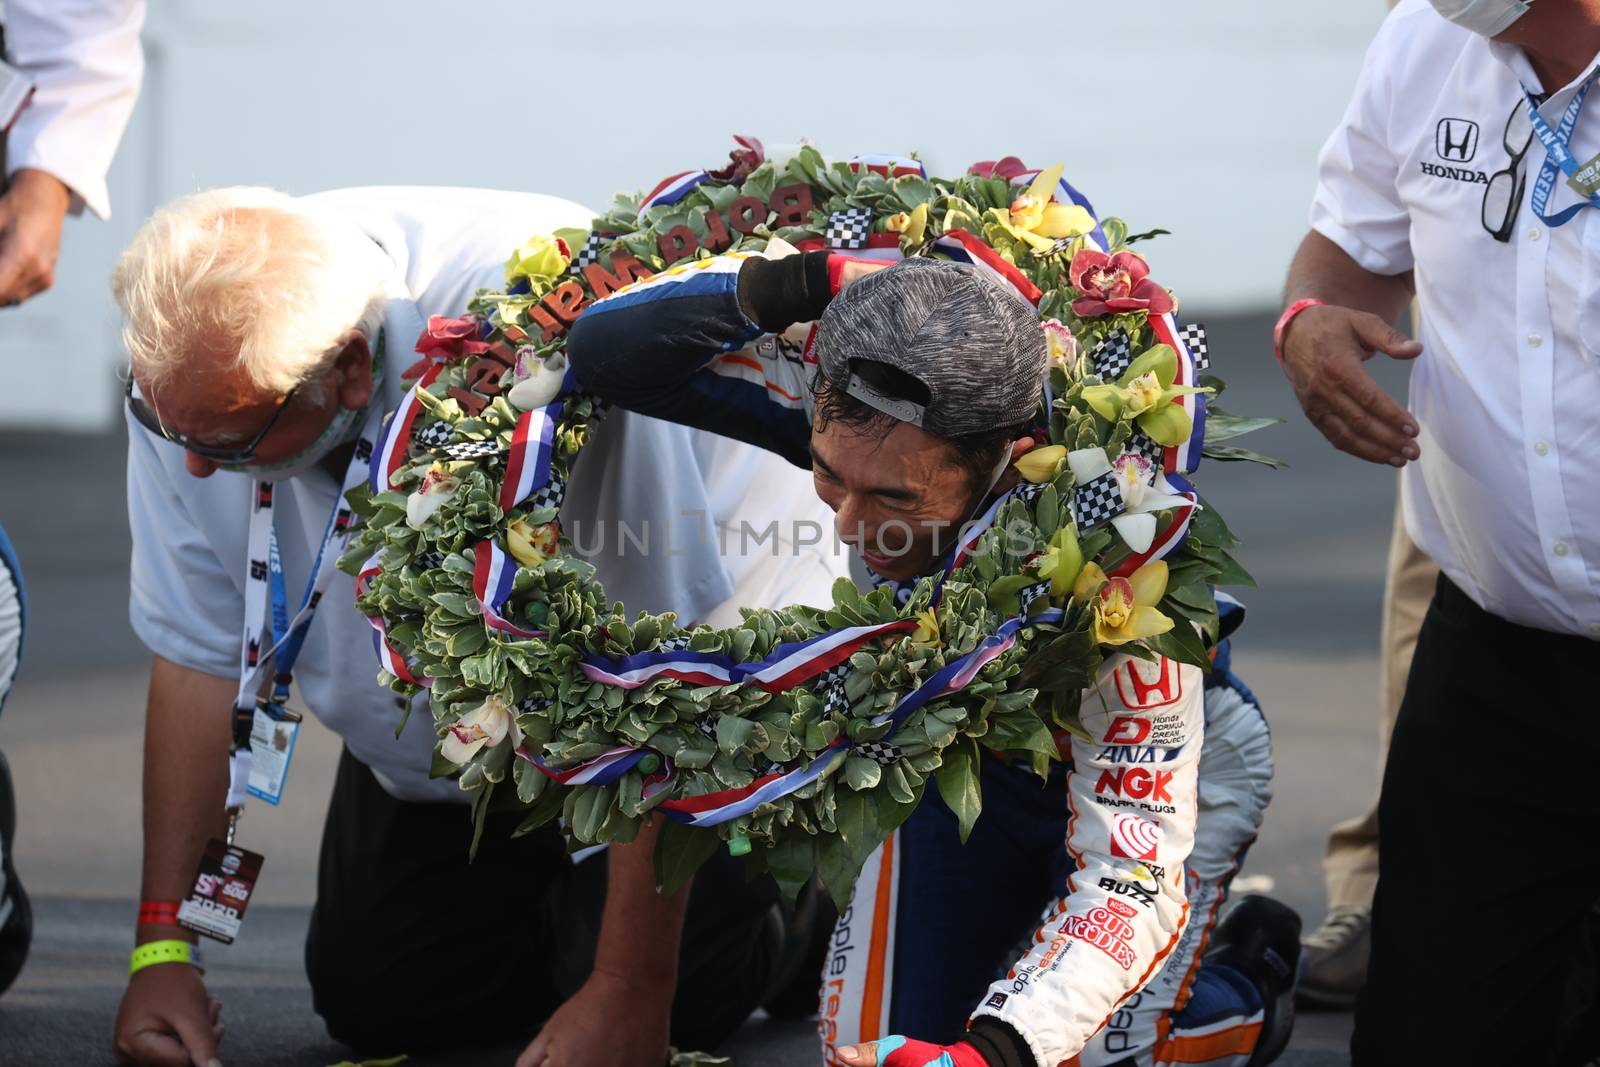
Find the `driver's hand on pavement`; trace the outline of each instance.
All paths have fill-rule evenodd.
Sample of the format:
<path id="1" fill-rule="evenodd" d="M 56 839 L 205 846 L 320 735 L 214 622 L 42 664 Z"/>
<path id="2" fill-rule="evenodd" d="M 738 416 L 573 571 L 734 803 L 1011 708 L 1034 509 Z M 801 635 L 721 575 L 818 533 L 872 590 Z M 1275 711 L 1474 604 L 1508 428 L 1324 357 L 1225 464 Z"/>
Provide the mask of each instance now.
<path id="1" fill-rule="evenodd" d="M 1419 456 L 1416 419 L 1375 381 L 1365 367 L 1365 361 L 1379 351 L 1395 359 L 1413 360 L 1423 349 L 1376 315 L 1344 307 L 1326 305 L 1307 308 L 1289 322 L 1282 345 L 1284 370 L 1308 419 L 1336 448 L 1367 461 L 1400 467 Z"/>
<path id="2" fill-rule="evenodd" d="M 218 997 L 208 996 L 198 968 L 186 963 L 165 963 L 148 966 L 131 976 L 114 1024 L 113 1050 L 118 1063 L 131 1067 L 221 1067 L 216 1052 L 225 1032 L 220 1020 L 222 1004 Z"/>
<path id="3" fill-rule="evenodd" d="M 24 168 L 12 175 L 8 186 L 0 197 L 0 306 L 16 305 L 49 288 L 53 283 L 64 219 L 71 201 L 71 192 L 60 180 L 42 171 Z"/>
<path id="4" fill-rule="evenodd" d="M 989 1067 L 983 1057 L 973 1048 L 964 1042 L 949 1046 L 931 1044 L 895 1035 L 877 1041 L 842 1047 L 836 1050 L 836 1057 L 849 1067 Z"/>
<path id="5" fill-rule="evenodd" d="M 666 1061 L 669 1043 L 670 1012 L 675 983 L 637 983 L 622 976 L 597 970 L 551 1017 L 516 1062 L 516 1067 L 661 1067 Z"/>

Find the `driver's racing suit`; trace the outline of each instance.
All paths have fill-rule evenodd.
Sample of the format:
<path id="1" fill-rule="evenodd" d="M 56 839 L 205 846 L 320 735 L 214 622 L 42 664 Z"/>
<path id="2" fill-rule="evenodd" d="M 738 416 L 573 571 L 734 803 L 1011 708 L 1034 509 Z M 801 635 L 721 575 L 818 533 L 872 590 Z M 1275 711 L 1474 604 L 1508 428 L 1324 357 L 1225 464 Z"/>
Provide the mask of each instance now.
<path id="1" fill-rule="evenodd" d="M 1226 734 L 1227 784 L 1211 791 L 1202 779 L 1208 700 L 1203 672 L 1194 666 L 1111 656 L 1083 701 L 1081 718 L 1090 740 L 1072 737 L 1063 750 L 1070 758 L 1047 787 L 992 758 L 983 762 L 985 809 L 965 849 L 957 843 L 951 818 L 931 792 L 904 827 L 870 860 L 839 926 L 823 980 L 822 1031 L 830 1062 L 836 1046 L 902 1031 L 923 1039 L 956 1040 L 970 1012 L 972 1040 L 994 1066 L 1051 1067 L 1081 1055 L 1080 1063 L 1144 1062 L 1183 1053 L 1187 1062 L 1243 1063 L 1259 1027 L 1260 995 L 1236 972 L 1198 966 L 1199 955 L 1238 856 L 1254 837 L 1271 774 L 1264 724 L 1252 700 L 1218 695 L 1212 728 Z M 596 302 L 572 326 L 566 353 L 579 386 L 621 407 L 746 440 L 808 467 L 814 365 L 805 359 L 803 339 L 832 296 L 823 255 L 765 258 L 736 254 L 679 265 Z M 1187 873 L 1200 806 L 1219 803 L 1215 837 L 1196 856 L 1204 868 Z M 1207 1016 L 1188 1036 L 1172 1012 L 1192 996 Z M 1021 933 L 1038 930 L 1008 975 L 989 985 Z M 1037 910 L 1052 899 L 1041 925 Z"/>

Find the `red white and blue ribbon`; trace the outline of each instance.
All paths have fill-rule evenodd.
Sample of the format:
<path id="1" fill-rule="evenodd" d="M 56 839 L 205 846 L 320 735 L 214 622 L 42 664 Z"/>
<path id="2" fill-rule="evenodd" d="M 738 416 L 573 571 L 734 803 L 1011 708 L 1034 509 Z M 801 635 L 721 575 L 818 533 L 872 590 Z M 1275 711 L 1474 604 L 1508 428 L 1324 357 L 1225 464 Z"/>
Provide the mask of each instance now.
<path id="1" fill-rule="evenodd" d="M 819 753 L 807 766 L 784 773 L 759 776 L 747 786 L 663 801 L 659 806 L 672 820 L 699 827 L 719 825 L 754 812 L 761 804 L 773 802 L 819 779 L 848 752 L 853 743 L 842 737 Z M 874 718 L 874 724 L 892 723 L 896 729 L 915 711 L 934 701 L 966 688 L 984 667 L 1012 647 L 1022 626 L 1060 622 L 1065 614 L 1058 609 L 1050 609 L 1029 618 L 1018 616 L 1010 619 L 968 653 L 950 662 L 890 710 Z M 577 785 L 576 777 L 592 768 L 614 767 L 620 750 L 615 750 L 563 772 L 544 771 L 554 779 Z"/>
<path id="2" fill-rule="evenodd" d="M 408 460 L 412 430 L 417 418 L 424 409 L 416 394 L 433 383 L 444 369 L 444 364 L 436 363 L 428 369 L 406 395 L 386 425 L 371 458 L 369 485 L 374 495 L 387 491 L 392 487 L 391 478 Z"/>
<path id="3" fill-rule="evenodd" d="M 601 785 L 611 784 L 636 766 L 650 752 L 640 748 L 619 747 L 564 770 L 552 770 L 541 757 L 531 755 L 519 749 L 517 754 L 533 763 L 541 772 L 554 781 L 562 785 L 575 786 L 588 784 Z"/>
<path id="4" fill-rule="evenodd" d="M 800 789 L 821 777 L 843 758 L 849 742 L 841 740 L 833 743 L 806 766 L 783 774 L 773 774 L 759 777 L 748 786 L 662 801 L 658 806 L 672 820 L 692 826 L 702 827 L 721 824 L 754 812 L 761 804 L 773 802 Z"/>
<path id="5" fill-rule="evenodd" d="M 927 178 L 927 172 L 922 162 L 912 157 L 890 154 L 865 154 L 852 157 L 847 163 L 851 168 L 857 170 L 866 170 L 890 178 L 911 175 Z"/>
<path id="6" fill-rule="evenodd" d="M 547 631 L 528 630 L 513 623 L 500 613 L 512 591 L 517 567 L 516 560 L 491 540 L 479 541 L 473 550 L 474 556 L 473 591 L 488 627 L 503 634 L 522 639 L 547 637 Z"/>
<path id="7" fill-rule="evenodd" d="M 674 204 L 683 199 L 693 188 L 711 179 L 710 175 L 704 170 L 694 170 L 673 175 L 664 179 L 646 196 L 639 209 L 637 218 L 642 221 L 649 210 L 657 206 Z"/>
<path id="8" fill-rule="evenodd" d="M 820 237 L 802 240 L 795 243 L 796 250 L 803 252 L 826 250 L 843 259 L 855 259 L 894 263 L 904 258 L 900 248 L 900 235 L 896 233 L 871 233 L 867 237 L 863 246 L 846 250 L 829 249 L 824 239 Z"/>
<path id="9" fill-rule="evenodd" d="M 592 655 L 585 656 L 578 666 L 589 679 L 631 690 L 657 678 L 669 678 L 695 685 L 753 685 L 770 692 L 782 692 L 796 687 L 840 663 L 871 640 L 916 629 L 916 619 L 899 619 L 891 622 L 838 629 L 805 641 L 780 644 L 764 659 L 743 664 L 721 653 L 674 650 L 640 653 L 618 660 Z"/>
<path id="10" fill-rule="evenodd" d="M 955 228 L 935 240 L 933 246 L 936 251 L 957 262 L 968 263 L 996 274 L 1009 283 L 1035 307 L 1043 297 L 1042 291 L 1018 269 L 971 232 Z"/>
<path id="11" fill-rule="evenodd" d="M 1207 407 L 1205 395 L 1197 393 L 1179 397 L 1172 401 L 1190 413 L 1193 428 L 1188 440 L 1177 446 L 1163 449 L 1163 467 L 1169 473 L 1190 474 L 1199 466 L 1201 460 Z M 1198 372 L 1191 352 L 1183 340 L 1174 315 L 1170 312 L 1160 316 L 1150 316 L 1149 322 L 1159 342 L 1171 346 L 1177 354 L 1177 371 L 1174 384 L 1186 386 L 1197 385 Z"/>
<path id="12" fill-rule="evenodd" d="M 374 643 L 378 658 L 383 669 L 402 681 L 429 688 L 434 680 L 413 673 L 407 660 L 388 638 L 385 620 L 381 614 L 366 616 L 374 631 Z M 364 563 L 356 579 L 356 594 L 358 598 L 365 594 L 381 571 L 380 552 L 373 555 Z"/>
<path id="13" fill-rule="evenodd" d="M 525 412 L 521 415 L 515 427 L 509 449 L 506 471 L 499 498 L 499 508 L 507 512 L 530 495 L 547 484 L 550 476 L 556 428 L 563 410 L 563 403 L 559 400 L 544 407 Z"/>

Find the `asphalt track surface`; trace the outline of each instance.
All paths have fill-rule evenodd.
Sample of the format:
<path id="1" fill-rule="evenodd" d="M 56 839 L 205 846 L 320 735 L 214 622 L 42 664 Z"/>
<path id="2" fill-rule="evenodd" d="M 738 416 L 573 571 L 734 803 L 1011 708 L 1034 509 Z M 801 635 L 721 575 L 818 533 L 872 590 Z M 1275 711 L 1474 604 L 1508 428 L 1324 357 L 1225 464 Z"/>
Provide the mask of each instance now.
<path id="1" fill-rule="evenodd" d="M 120 434 L 89 437 L 0 433 L 0 515 L 24 562 L 33 615 L 21 677 L 0 723 L 0 743 L 14 768 L 20 813 L 16 865 L 34 900 L 37 928 L 30 965 L 0 1003 L 0 1066 L 109 1065 L 109 1035 L 122 988 L 138 886 L 140 761 L 145 654 L 126 626 L 127 535 L 122 504 L 123 443 Z M 1237 669 L 1261 696 L 1274 730 L 1277 796 L 1242 875 L 1297 908 L 1310 926 L 1324 911 L 1320 861 L 1326 827 L 1363 809 L 1375 788 L 1377 620 L 1384 554 L 1394 501 L 1394 474 L 1335 453 L 1305 425 L 1270 356 L 1269 318 L 1255 316 L 1210 320 L 1212 359 L 1230 387 L 1224 406 L 1238 413 L 1282 416 L 1289 422 L 1241 442 L 1291 462 L 1288 471 L 1209 464 L 1196 480 L 1245 542 L 1243 558 L 1261 584 L 1243 595 L 1251 615 L 1237 643 Z M 338 745 L 329 732 L 312 723 L 303 734 L 288 796 L 281 809 L 250 813 L 250 843 L 270 859 L 240 943 L 212 951 L 208 984 L 224 1001 L 228 1033 L 220 1055 L 228 1066 L 320 1067 L 346 1058 L 312 1011 L 300 952 L 314 887 L 316 845 Z M 768 1023 L 758 1016 L 726 1050 L 741 1065 L 792 1067 L 819 1062 L 810 1023 Z M 1303 1015 L 1284 1063 L 1300 1067 L 1346 1063 L 1349 1015 Z M 451 1057 L 414 1057 L 413 1064 L 512 1064 L 516 1050 L 478 1049 Z M 1403 396 L 1403 369 L 1378 365 L 1381 380 Z"/>

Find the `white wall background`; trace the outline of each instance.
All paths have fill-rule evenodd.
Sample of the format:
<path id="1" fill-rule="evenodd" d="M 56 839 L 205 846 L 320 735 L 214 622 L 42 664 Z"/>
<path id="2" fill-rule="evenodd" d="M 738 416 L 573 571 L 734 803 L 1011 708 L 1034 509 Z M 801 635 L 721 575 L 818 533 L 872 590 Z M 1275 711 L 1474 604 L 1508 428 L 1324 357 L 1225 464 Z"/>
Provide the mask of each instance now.
<path id="1" fill-rule="evenodd" d="M 1174 232 L 1149 248 L 1159 278 L 1195 309 L 1242 310 L 1269 307 L 1303 228 L 1317 148 L 1340 114 L 1384 5 L 1378 0 L 1333 5 L 1255 0 L 1149 0 L 1141 4 L 812 1 L 803 6 L 708 0 L 689 6 L 622 0 L 554 5 L 534 0 L 276 0 L 269 4 L 155 0 L 146 32 L 146 89 L 112 173 L 114 220 L 69 222 L 56 290 L 0 317 L 0 427 L 104 428 L 117 414 L 120 357 L 105 278 L 118 250 L 152 207 L 180 193 L 221 184 L 269 184 L 297 193 L 356 184 L 452 184 L 549 191 L 600 207 L 615 189 L 649 186 L 668 172 L 721 163 L 735 131 L 778 142 L 810 136 L 828 156 L 917 149 L 937 173 L 954 173 L 973 161 L 1014 153 L 1035 166 L 1065 161 L 1069 178 L 1105 213 Z"/>

